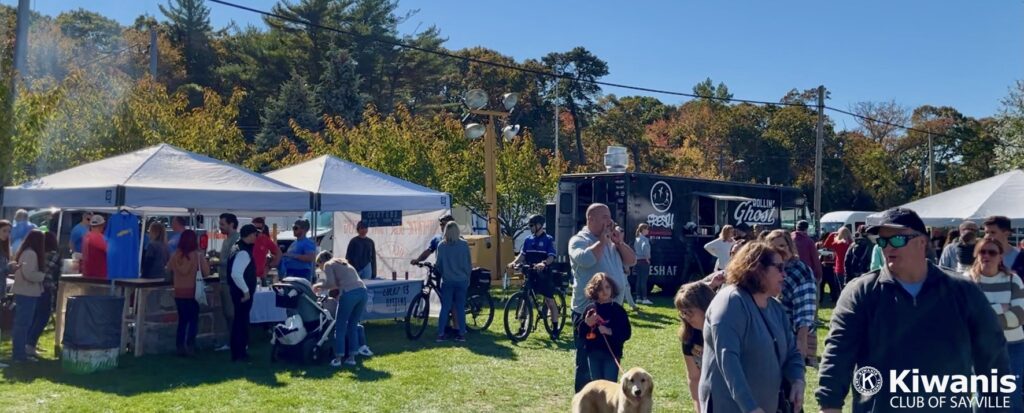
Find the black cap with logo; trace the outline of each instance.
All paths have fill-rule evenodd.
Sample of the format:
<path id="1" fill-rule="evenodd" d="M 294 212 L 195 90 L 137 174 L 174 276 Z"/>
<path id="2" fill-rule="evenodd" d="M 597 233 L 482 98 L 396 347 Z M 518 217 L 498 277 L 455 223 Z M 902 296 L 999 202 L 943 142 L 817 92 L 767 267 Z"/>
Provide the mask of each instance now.
<path id="1" fill-rule="evenodd" d="M 876 224 L 872 225 L 867 229 L 867 233 L 871 235 L 877 235 L 881 228 L 904 229 L 911 229 L 922 234 L 927 234 L 926 226 L 916 212 L 909 209 L 897 207 L 884 211 L 880 215 L 880 221 Z"/>

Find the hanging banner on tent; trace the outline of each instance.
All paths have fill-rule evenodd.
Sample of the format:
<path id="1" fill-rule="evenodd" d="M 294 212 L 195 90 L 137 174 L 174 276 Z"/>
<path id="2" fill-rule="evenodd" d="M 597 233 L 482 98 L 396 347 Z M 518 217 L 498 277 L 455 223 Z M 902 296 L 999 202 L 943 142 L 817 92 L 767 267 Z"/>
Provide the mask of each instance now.
<path id="1" fill-rule="evenodd" d="M 393 227 L 402 226 L 402 210 L 391 210 L 389 211 L 361 211 L 361 219 L 369 228 L 378 227 Z"/>

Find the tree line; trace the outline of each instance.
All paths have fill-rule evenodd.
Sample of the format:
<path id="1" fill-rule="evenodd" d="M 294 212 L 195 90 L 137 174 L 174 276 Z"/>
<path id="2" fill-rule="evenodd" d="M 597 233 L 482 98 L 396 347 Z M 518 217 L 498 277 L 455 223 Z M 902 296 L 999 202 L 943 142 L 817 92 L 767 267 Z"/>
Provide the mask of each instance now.
<path id="1" fill-rule="evenodd" d="M 279 2 L 261 26 L 212 28 L 209 7 L 201 0 L 168 0 L 158 16 L 140 16 L 128 27 L 84 8 L 51 16 L 33 15 L 27 67 L 20 75 L 18 99 L 10 101 L 15 9 L 0 5 L 1 100 L 0 152 L 10 159 L 1 175 L 10 184 L 164 141 L 263 172 L 323 154 L 332 154 L 417 183 L 451 193 L 456 203 L 484 212 L 482 142 L 464 139 L 461 94 L 476 87 L 488 92 L 495 108 L 502 92 L 520 92 L 520 102 L 508 121 L 522 126 L 523 134 L 501 144 L 498 183 L 505 232 L 517 233 L 519 218 L 540 210 L 553 193 L 560 173 L 598 171 L 606 145 L 628 147 L 633 171 L 796 186 L 812 194 L 817 114 L 815 89 L 795 87 L 773 106 L 731 102 L 729 86 L 707 79 L 691 87 L 696 98 L 675 106 L 648 96 L 617 96 L 593 83 L 610 74 L 609 64 L 582 46 L 520 61 L 489 48 L 447 49 L 441 29 L 432 26 L 408 35 L 397 28 L 415 13 L 398 13 L 398 0 L 296 0 Z M 863 117 L 854 129 L 841 130 L 826 116 L 823 170 L 825 210 L 851 209 L 878 210 L 928 194 L 928 134 L 932 141 L 936 192 L 1024 166 L 1024 83 L 1015 83 L 994 116 L 977 119 L 945 106 L 904 107 L 895 101 L 861 102 L 848 109 Z M 155 76 L 149 75 L 150 27 L 156 28 L 159 62 Z M 558 78 L 468 61 L 477 59 L 567 76 Z M 460 60 L 393 46 L 398 42 L 468 58 Z M 345 30 L 348 35 L 296 23 L 296 19 Z M 888 124 L 910 125 L 910 132 Z M 555 159 L 555 129 L 560 135 Z"/>

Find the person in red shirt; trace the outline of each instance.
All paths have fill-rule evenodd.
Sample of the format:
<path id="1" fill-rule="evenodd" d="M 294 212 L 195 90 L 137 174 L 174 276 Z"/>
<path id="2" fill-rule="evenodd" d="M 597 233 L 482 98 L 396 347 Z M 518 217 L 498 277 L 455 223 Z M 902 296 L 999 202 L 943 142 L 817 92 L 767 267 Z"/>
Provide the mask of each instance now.
<path id="1" fill-rule="evenodd" d="M 99 214 L 94 214 L 90 221 L 90 231 L 84 238 L 83 242 L 81 268 L 82 275 L 86 277 L 99 278 L 107 278 L 107 243 L 104 234 L 105 224 L 105 220 L 103 216 Z"/>
<path id="2" fill-rule="evenodd" d="M 258 279 L 263 280 L 268 272 L 268 268 L 273 268 L 278 265 L 282 256 L 282 252 L 277 244 L 271 239 L 265 224 L 265 218 L 261 217 L 257 217 L 252 220 L 252 224 L 256 227 L 259 232 L 253 249 L 256 275 Z M 269 253 L 271 259 L 268 266 L 267 259 Z"/>
<path id="3" fill-rule="evenodd" d="M 847 252 L 854 242 L 850 231 L 847 227 L 843 226 L 837 232 L 829 234 L 823 244 L 824 247 L 832 251 L 835 257 L 834 264 L 834 276 L 832 280 L 826 280 L 830 287 L 830 293 L 833 303 L 838 302 L 839 291 L 845 283 L 846 272 L 845 267 L 845 257 Z"/>

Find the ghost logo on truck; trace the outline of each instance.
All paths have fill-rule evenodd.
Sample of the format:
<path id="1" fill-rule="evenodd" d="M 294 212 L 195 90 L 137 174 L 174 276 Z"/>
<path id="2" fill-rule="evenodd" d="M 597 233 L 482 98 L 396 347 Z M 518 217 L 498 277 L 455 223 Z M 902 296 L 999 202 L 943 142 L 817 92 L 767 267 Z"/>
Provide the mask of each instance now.
<path id="1" fill-rule="evenodd" d="M 672 191 L 669 185 L 663 181 L 658 181 L 652 186 L 650 194 L 650 200 L 653 207 L 657 212 L 663 213 L 669 210 L 673 200 Z"/>
<path id="2" fill-rule="evenodd" d="M 734 219 L 737 225 L 743 223 L 750 225 L 758 224 L 767 225 L 775 225 L 778 211 L 774 200 L 756 199 L 738 203 L 734 212 Z"/>

